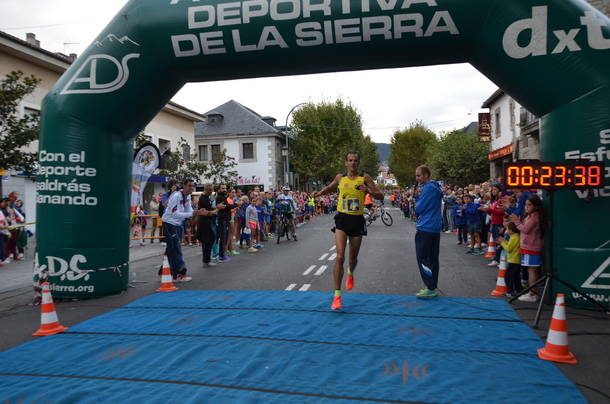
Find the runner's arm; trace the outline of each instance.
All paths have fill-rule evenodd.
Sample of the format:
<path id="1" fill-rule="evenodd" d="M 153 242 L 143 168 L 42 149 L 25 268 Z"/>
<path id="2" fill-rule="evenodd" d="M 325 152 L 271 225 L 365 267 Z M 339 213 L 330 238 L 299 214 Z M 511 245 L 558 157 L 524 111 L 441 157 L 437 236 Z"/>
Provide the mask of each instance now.
<path id="1" fill-rule="evenodd" d="M 384 200 L 384 196 L 382 192 L 378 189 L 376 185 L 368 174 L 364 174 L 364 176 L 365 184 L 367 188 L 366 192 L 368 192 L 376 199 L 382 201 Z"/>
<path id="2" fill-rule="evenodd" d="M 320 191 L 314 192 L 314 198 L 331 192 L 332 190 L 337 188 L 342 177 L 342 174 L 338 174 L 331 183 L 321 190 Z"/>

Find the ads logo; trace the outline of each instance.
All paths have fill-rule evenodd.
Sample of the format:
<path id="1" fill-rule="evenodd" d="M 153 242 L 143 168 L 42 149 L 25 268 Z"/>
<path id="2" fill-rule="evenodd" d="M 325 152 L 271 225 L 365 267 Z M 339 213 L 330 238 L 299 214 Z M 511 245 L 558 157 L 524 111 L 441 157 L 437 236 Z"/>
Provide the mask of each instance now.
<path id="1" fill-rule="evenodd" d="M 93 94 L 108 93 L 116 91 L 123 87 L 129 79 L 129 71 L 128 62 L 132 59 L 136 59 L 140 57 L 140 53 L 130 53 L 119 59 L 107 54 L 98 54 L 90 55 L 71 78 L 63 89 L 59 94 Z M 109 34 L 100 41 L 95 41 L 95 46 L 102 48 L 113 45 L 115 49 L 120 46 L 139 47 L 139 44 L 126 36 L 120 38 L 113 34 Z"/>
<path id="2" fill-rule="evenodd" d="M 510 25 L 504 33 L 502 42 L 503 48 L 507 55 L 515 59 L 521 59 L 531 56 L 540 56 L 550 54 L 558 54 L 567 51 L 572 52 L 581 51 L 585 43 L 592 49 L 599 50 L 605 50 L 610 48 L 610 38 L 604 38 L 604 30 L 609 28 L 610 23 L 599 14 L 592 11 L 585 11 L 584 16 L 580 17 L 581 27 L 564 30 L 556 30 L 552 31 L 555 38 L 553 48 L 549 48 L 548 27 L 548 6 L 532 7 L 532 17 L 516 21 Z M 529 43 L 522 47 L 518 41 L 520 34 L 531 33 Z M 586 34 L 577 35 L 583 30 L 583 26 Z"/>

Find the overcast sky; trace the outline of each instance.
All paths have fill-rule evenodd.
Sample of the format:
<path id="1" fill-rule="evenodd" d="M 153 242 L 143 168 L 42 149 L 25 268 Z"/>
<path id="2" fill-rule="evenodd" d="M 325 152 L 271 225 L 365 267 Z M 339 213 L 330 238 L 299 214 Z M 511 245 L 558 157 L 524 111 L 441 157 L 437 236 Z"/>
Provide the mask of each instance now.
<path id="1" fill-rule="evenodd" d="M 318 102 L 322 100 L 333 100 L 340 97 L 351 102 L 359 111 L 363 117 L 365 133 L 371 136 L 374 141 L 389 143 L 393 132 L 397 129 L 405 127 L 416 120 L 421 120 L 436 132 L 461 128 L 476 120 L 482 102 L 496 90 L 497 86 L 468 64 L 451 65 L 323 74 L 188 84 L 173 97 L 174 101 L 196 111 L 204 113 L 229 100 L 234 99 L 262 115 L 275 116 L 278 125 L 283 125 L 291 108 L 302 102 Z M 43 48 L 53 52 L 74 53 L 80 54 L 95 38 L 126 2 L 125 0 L 0 0 L 0 30 L 25 40 L 25 32 L 35 33 Z"/>

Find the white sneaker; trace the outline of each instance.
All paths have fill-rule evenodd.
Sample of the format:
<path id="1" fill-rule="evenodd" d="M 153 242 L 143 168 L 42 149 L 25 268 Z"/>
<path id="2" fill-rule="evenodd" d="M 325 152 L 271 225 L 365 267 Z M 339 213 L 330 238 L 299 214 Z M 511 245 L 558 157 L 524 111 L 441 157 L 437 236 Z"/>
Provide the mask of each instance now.
<path id="1" fill-rule="evenodd" d="M 6 258 L 3 263 L 4 265 L 5 263 L 5 265 L 10 263 L 13 261 L 9 258 Z"/>
<path id="2" fill-rule="evenodd" d="M 21 252 L 18 256 L 19 259 L 23 259 L 24 258 L 24 254 L 22 253 Z"/>
<path id="3" fill-rule="evenodd" d="M 192 277 L 187 276 L 183 275 L 179 275 L 174 281 L 175 282 L 188 282 L 192 281 Z"/>
<path id="4" fill-rule="evenodd" d="M 487 265 L 491 267 L 496 266 L 499 264 L 497 261 L 493 260 Z"/>
<path id="5" fill-rule="evenodd" d="M 207 267 L 213 267 L 218 265 L 218 264 L 212 261 L 208 262 L 210 263 L 204 263 L 204 266 Z"/>
<path id="6" fill-rule="evenodd" d="M 530 292 L 528 293 L 523 295 L 518 298 L 519 301 L 528 302 L 536 302 L 538 301 L 538 297 L 537 295 Z"/>

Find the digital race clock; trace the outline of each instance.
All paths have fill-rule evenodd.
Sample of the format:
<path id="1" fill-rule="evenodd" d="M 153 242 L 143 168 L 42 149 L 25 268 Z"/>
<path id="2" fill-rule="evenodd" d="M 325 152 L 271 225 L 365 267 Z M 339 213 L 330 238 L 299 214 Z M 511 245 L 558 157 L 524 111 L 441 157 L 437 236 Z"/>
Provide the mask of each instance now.
<path id="1" fill-rule="evenodd" d="M 578 160 L 561 162 L 544 162 L 530 160 L 511 163 L 504 164 L 504 181 L 507 189 L 515 188 L 528 189 L 526 188 L 549 189 L 571 189 L 598 188 L 604 186 L 604 181 L 605 171 L 603 163 Z"/>

